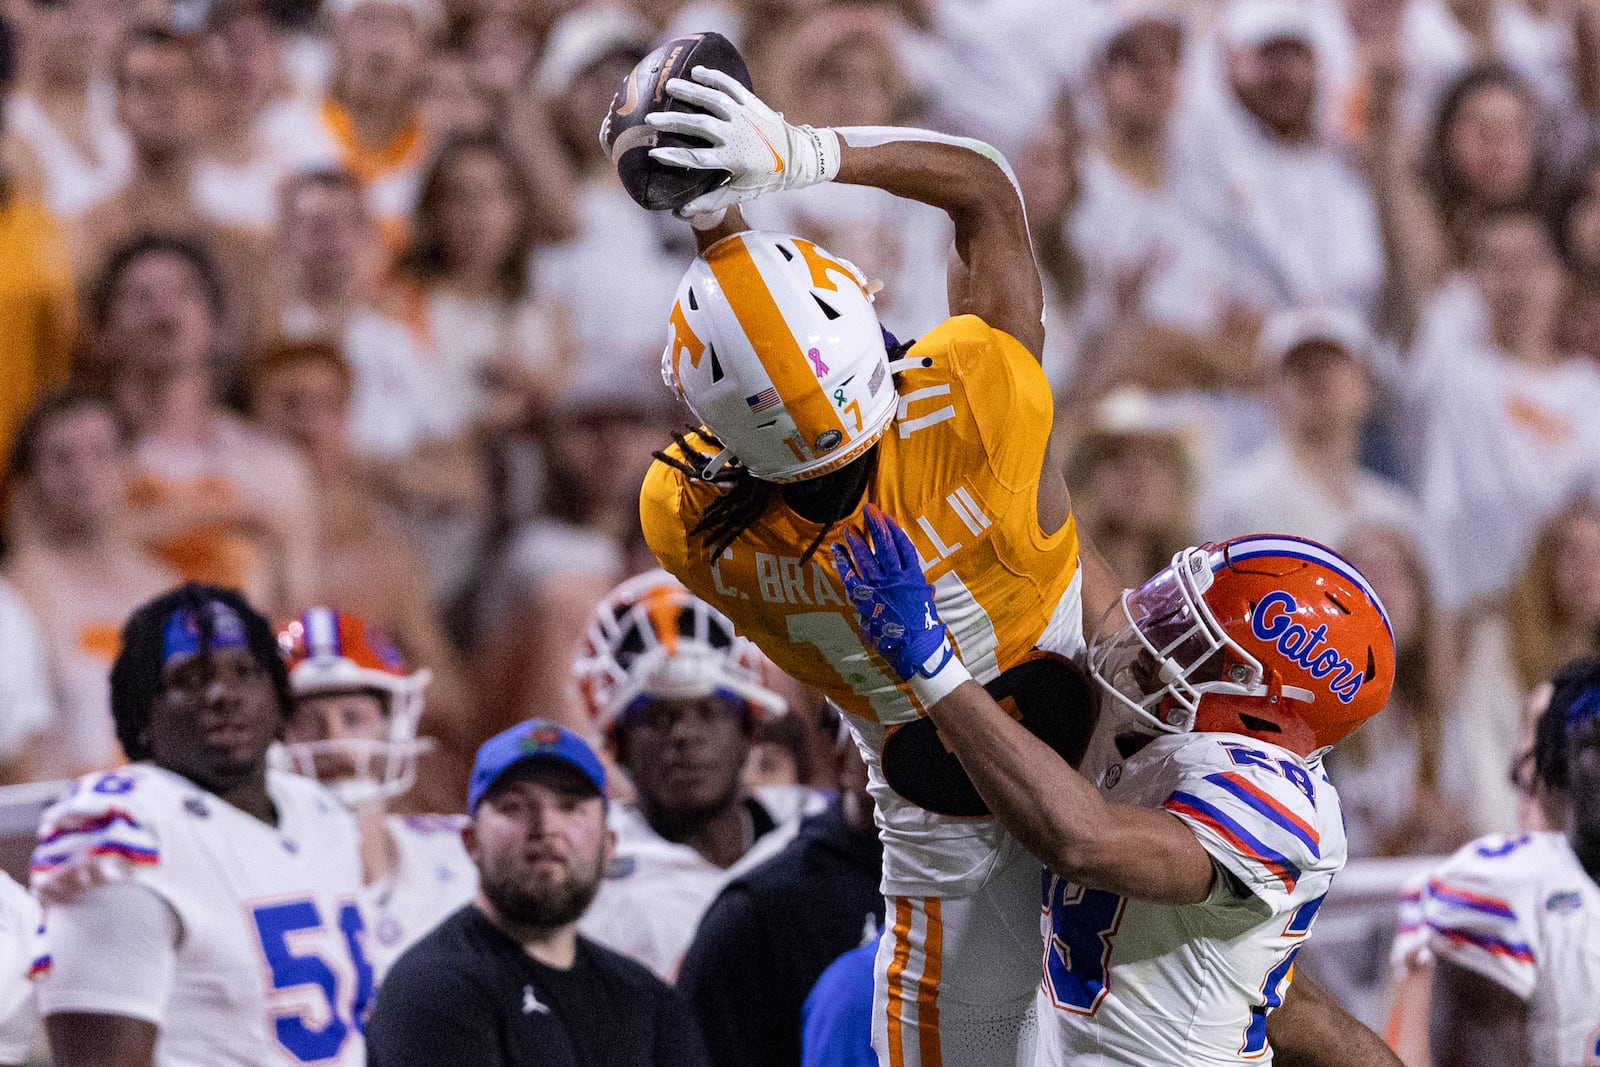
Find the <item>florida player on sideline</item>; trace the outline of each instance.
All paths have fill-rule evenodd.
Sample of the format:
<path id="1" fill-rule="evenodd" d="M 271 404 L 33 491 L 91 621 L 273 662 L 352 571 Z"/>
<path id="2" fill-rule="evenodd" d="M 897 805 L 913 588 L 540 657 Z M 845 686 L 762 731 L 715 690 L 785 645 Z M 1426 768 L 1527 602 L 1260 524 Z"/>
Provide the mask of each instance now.
<path id="1" fill-rule="evenodd" d="M 365 958 L 358 834 L 354 820 L 325 788 L 305 778 L 268 770 L 267 753 L 291 712 L 287 673 L 270 625 L 233 590 L 190 583 L 136 609 L 122 633 L 122 649 L 111 671 L 111 702 L 119 741 L 133 763 L 116 771 L 86 776 L 43 817 L 32 865 L 34 889 L 44 902 L 49 965 L 38 994 L 56 1067 L 284 1067 L 305 1063 L 357 1066 L 365 1061 L 362 1027 L 374 984 Z"/>
<path id="2" fill-rule="evenodd" d="M 1555 674 L 1550 702 L 1536 724 L 1532 783 L 1559 831 L 1493 836 L 1469 843 L 1429 876 L 1418 892 L 1402 903 L 1396 960 L 1406 970 L 1433 960 L 1431 1030 L 1432 1063 L 1454 1067 L 1587 1067 L 1600 1062 L 1600 661 L 1574 661 Z"/>
<path id="3" fill-rule="evenodd" d="M 475 896 L 478 873 L 466 851 L 460 834 L 469 821 L 465 815 L 403 815 L 387 813 L 387 805 L 411 789 L 426 742 L 417 736 L 430 670 L 407 671 L 398 652 L 385 636 L 350 615 L 321 606 L 307 611 L 280 629 L 279 644 L 288 664 L 294 711 L 285 728 L 283 752 L 296 772 L 319 779 L 354 814 L 361 829 L 361 856 L 365 889 L 362 902 L 368 928 L 369 959 L 379 983 L 396 957 L 438 923 Z"/>
<path id="4" fill-rule="evenodd" d="M 1271 1061 L 1267 1018 L 1282 1002 L 1320 904 L 1347 855 L 1338 795 L 1320 766 L 1322 753 L 1386 704 L 1394 673 L 1393 641 L 1384 607 L 1363 577 L 1346 561 L 1312 541 L 1261 535 L 1186 550 L 1108 613 L 1090 647 L 1090 669 L 1102 697 L 1103 760 L 1093 783 L 1019 726 L 971 677 L 955 654 L 909 537 L 884 514 L 870 508 L 862 535 L 850 529 L 833 553 L 869 642 L 913 687 L 999 817 L 1048 867 L 1038 1063 L 1049 1067 L 1165 1063 L 1213 1065 Z M 1376 1058 L 1348 1062 L 1393 1062 L 1374 1037 Z M 1359 1026 L 1342 1043 L 1359 1042 Z"/>
<path id="5" fill-rule="evenodd" d="M 794 837 L 802 817 L 822 810 L 822 795 L 802 785 L 764 787 L 747 793 L 741 780 L 756 722 L 787 713 L 787 702 L 769 687 L 770 667 L 752 644 L 737 635 L 731 622 L 663 571 L 653 570 L 625 580 L 598 604 L 572 671 L 595 736 L 607 746 L 633 787 L 633 801 L 610 805 L 607 821 L 617 840 L 607 876 L 579 927 L 584 936 L 644 964 L 665 981 L 673 981 L 702 918 L 722 887 L 778 853 Z"/>
<path id="6" fill-rule="evenodd" d="M 885 850 L 883 885 L 893 932 L 883 940 L 877 968 L 873 1042 L 885 1067 L 1010 1064 L 1030 1060 L 1039 937 L 1034 926 L 1040 867 L 988 813 L 922 714 L 926 701 L 863 649 L 839 580 L 820 544 L 871 501 L 912 529 L 955 641 L 981 681 L 1008 684 L 1001 676 L 1041 649 L 1066 658 L 1082 654 L 1082 599 L 1102 606 L 1114 590 L 1107 577 L 1086 589 L 1062 463 L 1050 455 L 1051 391 L 1037 360 L 1043 339 L 1041 287 L 1019 193 L 1002 156 L 982 143 L 900 128 L 816 129 L 792 126 L 729 76 L 699 66 L 665 91 L 707 113 L 655 112 L 646 118 L 653 127 L 703 138 L 712 148 L 653 150 L 664 164 L 729 170 L 728 184 L 686 206 L 701 252 L 682 279 L 671 314 L 662 374 L 704 424 L 659 455 L 641 493 L 643 532 L 663 566 L 727 616 L 789 675 L 826 693 L 846 711 L 868 765 Z M 872 306 L 872 289 L 857 268 L 798 236 L 746 230 L 735 202 L 829 180 L 872 186 L 944 209 L 953 220 L 959 264 L 951 269 L 951 317 L 911 346 L 888 342 Z M 1068 712 L 1044 723 L 1020 694 L 1015 702 L 1030 728 L 1055 731 L 1064 747 L 1083 722 Z"/>

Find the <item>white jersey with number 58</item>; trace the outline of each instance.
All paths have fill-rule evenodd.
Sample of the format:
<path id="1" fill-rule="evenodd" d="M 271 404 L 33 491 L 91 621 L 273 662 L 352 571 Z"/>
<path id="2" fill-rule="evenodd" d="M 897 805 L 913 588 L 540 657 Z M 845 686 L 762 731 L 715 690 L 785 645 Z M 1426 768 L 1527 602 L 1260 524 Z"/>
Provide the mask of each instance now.
<path id="1" fill-rule="evenodd" d="M 1100 793 L 1115 804 L 1164 809 L 1183 821 L 1209 853 L 1218 872 L 1210 896 L 1198 905 L 1174 906 L 1135 901 L 1106 891 L 1083 888 L 1045 872 L 1045 971 L 1039 998 L 1040 1036 L 1038 1063 L 1050 1067 L 1165 1064 L 1210 1065 L 1271 1062 L 1265 1019 L 1282 1000 L 1322 899 L 1347 856 L 1338 796 L 1319 764 L 1275 746 L 1233 734 L 1199 733 L 1159 737 L 1125 762 L 1113 763 L 1099 776 Z"/>
<path id="2" fill-rule="evenodd" d="M 321 785 L 296 775 L 268 772 L 268 789 L 278 815 L 276 827 L 248 815 L 184 778 L 154 766 L 138 764 L 80 779 L 65 798 L 45 813 L 33 859 L 33 885 L 45 903 L 46 948 L 56 955 L 51 933 L 73 908 L 94 908 L 95 894 L 129 883 L 147 889 L 169 908 L 176 921 L 175 955 L 169 972 L 152 964 L 148 984 L 116 993 L 116 1004 L 94 985 L 93 970 L 52 958 L 39 989 L 41 1012 L 112 1014 L 144 1019 L 157 1026 L 156 1067 L 286 1067 L 308 1063 L 355 1067 L 366 1061 L 362 1029 L 374 979 L 366 957 L 357 830 L 354 820 Z"/>

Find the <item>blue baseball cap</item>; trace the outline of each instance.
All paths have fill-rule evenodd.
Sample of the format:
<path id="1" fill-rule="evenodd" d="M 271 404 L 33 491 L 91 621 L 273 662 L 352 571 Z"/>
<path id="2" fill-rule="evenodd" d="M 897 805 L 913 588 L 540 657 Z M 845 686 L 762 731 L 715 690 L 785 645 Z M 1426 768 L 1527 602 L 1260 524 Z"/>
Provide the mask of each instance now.
<path id="1" fill-rule="evenodd" d="M 1589 719 L 1600 719 L 1600 687 L 1591 687 L 1584 690 L 1569 704 L 1565 718 L 1565 731 L 1570 734 Z"/>
<path id="2" fill-rule="evenodd" d="M 477 751 L 469 783 L 468 810 L 473 812 L 486 792 L 509 770 L 529 760 L 543 759 L 560 761 L 578 770 L 593 785 L 600 796 L 606 796 L 605 770 L 595 751 L 575 733 L 549 720 L 533 719 L 509 728 L 482 744 Z"/>

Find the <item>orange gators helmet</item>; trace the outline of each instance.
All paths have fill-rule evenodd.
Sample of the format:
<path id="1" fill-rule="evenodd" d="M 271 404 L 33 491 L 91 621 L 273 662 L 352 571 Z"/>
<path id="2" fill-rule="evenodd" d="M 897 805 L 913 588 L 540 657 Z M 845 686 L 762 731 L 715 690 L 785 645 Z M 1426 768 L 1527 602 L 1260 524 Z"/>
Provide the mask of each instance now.
<path id="1" fill-rule="evenodd" d="M 598 605 L 572 670 L 579 693 L 598 735 L 606 736 L 628 709 L 645 698 L 697 699 L 719 693 L 748 705 L 757 714 L 780 715 L 788 711 L 785 700 L 766 686 L 767 671 L 774 669 L 751 641 L 737 634 L 731 620 L 692 593 L 665 570 L 656 569 L 622 582 Z"/>
<path id="2" fill-rule="evenodd" d="M 283 745 L 283 750 L 295 772 L 316 778 L 319 756 L 342 755 L 355 770 L 350 777 L 324 782 L 345 805 L 352 807 L 401 795 L 415 783 L 418 757 L 429 742 L 416 737 L 423 709 L 423 692 L 433 676 L 427 668 L 408 673 L 397 650 L 384 635 L 349 614 L 321 607 L 310 609 L 281 627 L 278 645 L 288 664 L 291 693 L 294 699 L 332 693 L 375 691 L 384 705 L 387 737 L 375 740 L 334 738 Z"/>
<path id="3" fill-rule="evenodd" d="M 881 437 L 895 413 L 898 401 L 884 337 L 866 278 L 852 264 L 801 238 L 775 232 L 745 231 L 720 240 L 693 262 L 681 281 L 668 323 L 668 343 L 662 359 L 663 377 L 725 448 L 715 467 L 735 458 L 759 479 L 782 483 L 820 477 L 859 457 Z"/>
<path id="4" fill-rule="evenodd" d="M 1394 639 L 1386 612 L 1372 587 L 1350 562 L 1316 542 L 1288 536 L 1258 535 L 1182 550 L 1168 567 L 1134 590 L 1127 590 L 1110 610 L 1090 645 L 1090 670 L 1103 692 L 1142 722 L 1166 732 L 1208 731 L 1242 733 L 1305 755 L 1333 745 L 1387 704 L 1395 673 Z"/>

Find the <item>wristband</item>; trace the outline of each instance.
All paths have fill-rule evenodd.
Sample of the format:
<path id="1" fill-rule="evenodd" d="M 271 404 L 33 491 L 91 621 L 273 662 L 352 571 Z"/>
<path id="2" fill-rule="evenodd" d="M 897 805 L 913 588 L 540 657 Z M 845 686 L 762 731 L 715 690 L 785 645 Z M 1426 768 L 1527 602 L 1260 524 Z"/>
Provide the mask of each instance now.
<path id="1" fill-rule="evenodd" d="M 833 128 L 802 125 L 796 128 L 806 136 L 810 143 L 810 150 L 814 153 L 816 166 L 814 183 L 818 184 L 835 180 L 841 165 L 841 139 Z"/>
<path id="2" fill-rule="evenodd" d="M 695 231 L 702 231 L 714 229 L 724 221 L 727 212 L 727 208 L 718 208 L 710 211 L 687 214 L 682 216 Z"/>
<path id="3" fill-rule="evenodd" d="M 971 674 L 955 654 L 948 640 L 907 680 L 913 694 L 925 710 L 932 707 L 964 682 L 971 680 Z"/>

